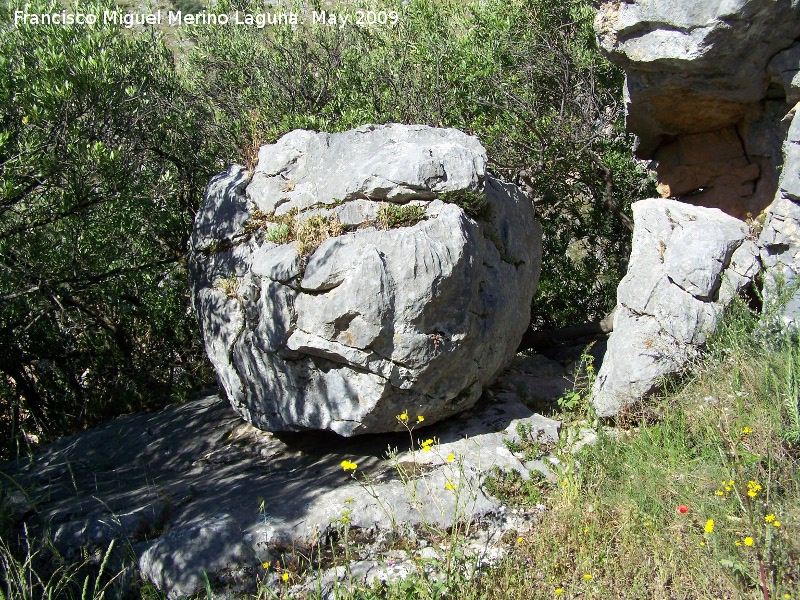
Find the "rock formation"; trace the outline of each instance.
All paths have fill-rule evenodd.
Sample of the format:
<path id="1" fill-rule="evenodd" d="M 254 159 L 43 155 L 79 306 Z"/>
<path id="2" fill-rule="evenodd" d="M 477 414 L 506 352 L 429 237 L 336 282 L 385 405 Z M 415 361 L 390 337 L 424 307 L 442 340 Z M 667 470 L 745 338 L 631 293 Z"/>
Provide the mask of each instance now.
<path id="1" fill-rule="evenodd" d="M 638 153 L 642 158 L 656 158 L 663 194 L 699 205 L 717 207 L 739 218 L 760 213 L 771 203 L 776 190 L 785 128 L 780 121 L 797 100 L 797 61 L 800 50 L 800 3 L 787 0 L 736 0 L 732 2 L 675 0 L 667 2 L 611 2 L 604 4 L 595 22 L 599 40 L 610 59 L 626 71 L 628 127 L 639 139 Z"/>
<path id="2" fill-rule="evenodd" d="M 713 331 L 724 308 L 740 290 L 751 282 L 759 268 L 757 244 L 748 239 L 749 229 L 745 223 L 718 210 L 694 206 L 668 199 L 649 199 L 634 203 L 634 234 L 629 268 L 618 289 L 618 303 L 607 351 L 593 390 L 593 403 L 600 417 L 616 415 L 620 408 L 637 400 L 649 392 L 661 377 L 678 371 L 706 340 L 706 336 Z"/>
<path id="3" fill-rule="evenodd" d="M 315 562 L 303 576 L 314 593 L 319 582 L 321 554 L 341 533 L 344 515 L 363 543 L 359 551 L 386 567 L 385 553 L 396 549 L 401 538 L 407 549 L 422 549 L 414 540 L 424 540 L 431 526 L 445 531 L 461 519 L 473 524 L 466 548 L 478 560 L 505 552 L 508 531 L 523 526 L 499 500 L 483 491 L 484 478 L 498 470 L 519 472 L 524 479 L 542 474 L 553 480 L 553 457 L 544 449 L 539 460 L 527 461 L 525 452 L 514 453 L 508 448 L 521 441 L 520 430 L 549 450 L 558 442 L 560 423 L 530 411 L 519 396 L 555 399 L 571 386 L 563 367 L 540 356 L 513 359 L 510 369 L 491 386 L 480 405 L 457 417 L 413 433 L 414 445 L 407 432 L 341 439 L 326 432 L 275 435 L 246 424 L 216 392 L 154 412 L 127 415 L 41 448 L 34 462 L 26 457 L 14 463 L 0 463 L 0 509 L 5 517 L 4 527 L 27 527 L 30 534 L 47 535 L 65 560 L 99 566 L 112 541 L 116 544 L 106 572 L 116 576 L 106 598 L 138 598 L 135 573 L 152 582 L 169 600 L 204 594 L 206 575 L 217 598 L 253 597 L 257 579 L 277 591 L 281 587 L 276 561 Z M 341 469 L 343 459 L 358 465 L 355 478 Z M 419 449 L 426 437 L 437 441 L 429 451 Z M 448 481 L 458 488 L 458 493 L 445 489 Z M 386 457 L 387 445 L 397 453 Z M 408 413 L 413 424 L 418 414 Z"/>
<path id="4" fill-rule="evenodd" d="M 453 129 L 395 125 L 369 126 L 338 134 L 295 131 L 261 149 L 252 177 L 243 167 L 234 167 L 212 179 L 196 219 L 191 244 L 191 285 L 205 345 L 221 386 L 235 409 L 250 423 L 267 430 L 329 429 L 345 436 L 402 428 L 395 416 L 405 411 L 421 414 L 431 423 L 469 408 L 513 355 L 529 319 L 529 308 L 540 270 L 541 236 L 531 202 L 515 186 L 503 184 L 486 173 L 486 152 L 476 139 Z"/>
<path id="5" fill-rule="evenodd" d="M 800 289 L 798 289 L 800 270 L 800 110 L 796 110 L 784 147 L 785 160 L 775 201 L 770 208 L 759 241 L 761 252 L 761 259 L 764 269 L 764 297 L 767 310 L 776 310 L 783 326 L 796 331 L 800 328 Z M 800 74 L 800 56 L 795 64 Z"/>
<path id="6" fill-rule="evenodd" d="M 741 220 L 752 216 L 753 233 L 764 223 L 757 245 L 742 239 L 744 223 L 721 225 L 724 219 L 707 211 L 696 213 L 670 205 L 669 210 L 697 220 L 678 219 L 676 233 L 664 228 L 663 217 L 654 217 L 667 206 L 651 201 L 639 203 L 630 270 L 618 289 L 618 311 L 608 353 L 595 386 L 595 403 L 600 413 L 607 416 L 651 390 L 659 377 L 676 371 L 714 328 L 718 313 L 730 299 L 732 291 L 747 285 L 763 269 L 765 307 L 779 310 L 784 325 L 796 326 L 800 307 L 800 292 L 787 302 L 783 290 L 790 290 L 800 269 L 800 124 L 795 114 L 800 96 L 800 4 L 795 0 L 763 0 L 647 2 L 638 0 L 603 4 L 595 23 L 599 41 L 611 60 L 626 70 L 627 128 L 638 136 L 638 156 L 656 160 L 661 194 L 696 206 L 717 208 Z M 681 261 L 669 263 L 671 255 L 681 255 Z"/>

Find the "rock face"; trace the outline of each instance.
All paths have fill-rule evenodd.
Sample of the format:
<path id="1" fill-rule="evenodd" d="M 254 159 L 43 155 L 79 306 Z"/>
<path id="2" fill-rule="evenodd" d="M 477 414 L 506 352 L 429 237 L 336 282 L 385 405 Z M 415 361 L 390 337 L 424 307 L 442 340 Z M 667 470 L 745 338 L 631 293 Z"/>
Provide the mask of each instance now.
<path id="1" fill-rule="evenodd" d="M 717 0 L 652 2 L 639 0 L 605 3 L 595 20 L 599 40 L 612 61 L 626 69 L 628 128 L 639 137 L 638 154 L 643 158 L 656 158 L 663 196 L 677 197 L 693 204 L 717 207 L 735 216 L 756 215 L 771 203 L 777 187 L 782 142 L 786 132 L 781 119 L 800 98 L 798 70 L 800 52 L 800 3 L 795 0 Z"/>
<path id="2" fill-rule="evenodd" d="M 724 308 L 741 288 L 750 283 L 760 268 L 757 245 L 748 239 L 749 229 L 746 224 L 715 209 L 696 207 L 672 200 L 650 199 L 633 204 L 634 220 L 633 246 L 628 272 L 620 284 L 613 331 L 608 342 L 608 348 L 593 389 L 593 403 L 599 416 L 613 416 L 624 406 L 639 399 L 651 390 L 661 377 L 678 371 L 706 340 L 706 336 L 713 331 Z"/>
<path id="3" fill-rule="evenodd" d="M 528 323 L 530 301 L 536 289 L 541 261 L 541 233 L 530 201 L 514 186 L 503 184 L 486 173 L 486 153 L 477 140 L 458 131 L 417 126 L 366 126 L 339 135 L 296 130 L 261 150 L 252 177 L 240 166 L 213 178 L 196 219 L 191 244 L 191 287 L 206 349 L 230 403 L 250 423 L 267 430 L 329 429 L 345 436 L 399 429 L 396 415 L 407 410 L 434 422 L 470 407 L 512 356 Z"/>
<path id="4" fill-rule="evenodd" d="M 765 307 L 785 325 L 796 326 L 800 310 L 800 293 L 794 288 L 800 266 L 800 122 L 795 114 L 800 96 L 800 4 L 797 0 L 667 1 L 604 2 L 595 23 L 600 43 L 611 60 L 626 70 L 627 128 L 638 136 L 638 156 L 656 160 L 661 196 L 675 198 L 688 204 L 660 204 L 651 199 L 635 205 L 634 248 L 629 270 L 619 287 L 615 327 L 594 389 L 596 409 L 606 417 L 649 392 L 660 377 L 679 370 L 715 327 L 719 313 L 736 291 L 749 284 L 763 268 Z M 687 205 L 716 208 L 741 219 L 750 216 L 765 224 L 756 244 L 746 238 L 745 224 L 705 210 L 695 213 Z M 672 218 L 664 219 L 667 205 Z"/>
<path id="5" fill-rule="evenodd" d="M 800 291 L 798 287 L 800 271 L 800 111 L 796 111 L 784 147 L 785 160 L 775 201 L 769 210 L 759 241 L 761 249 L 761 258 L 764 268 L 764 297 L 767 308 L 776 310 L 784 325 L 796 331 L 800 328 Z"/>

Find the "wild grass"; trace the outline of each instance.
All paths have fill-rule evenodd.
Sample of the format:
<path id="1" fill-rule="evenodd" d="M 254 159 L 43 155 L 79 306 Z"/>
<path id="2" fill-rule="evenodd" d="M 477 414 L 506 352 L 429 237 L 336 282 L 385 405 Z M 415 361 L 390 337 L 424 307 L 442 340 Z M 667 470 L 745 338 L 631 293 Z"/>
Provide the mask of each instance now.
<path id="1" fill-rule="evenodd" d="M 109 575 L 109 562 L 113 555 L 115 542 L 111 542 L 105 551 L 100 557 L 99 566 L 94 559 L 87 554 L 82 561 L 72 562 L 63 560 L 50 545 L 38 538 L 28 535 L 27 528 L 18 548 L 12 548 L 6 540 L 0 538 L 0 600 L 103 600 L 114 597 L 112 584 L 121 573 Z"/>
<path id="2" fill-rule="evenodd" d="M 800 474 L 796 436 L 800 350 L 790 342 L 758 335 L 758 317 L 741 305 L 734 308 L 709 345 L 706 355 L 666 393 L 628 411 L 616 436 L 608 436 L 592 414 L 587 393 L 593 369 L 584 370 L 584 385 L 563 402 L 560 480 L 552 486 L 539 481 L 524 487 L 518 477 L 494 478 L 495 493 L 520 504 L 545 503 L 544 517 L 529 531 L 508 544 L 506 557 L 474 579 L 454 573 L 447 586 L 449 597 L 530 599 L 543 598 L 750 598 L 757 599 L 800 598 Z M 359 598 L 433 598 L 429 586 L 407 581 L 353 594 Z M 575 439 L 576 430 L 595 424 L 599 440 L 573 455 L 567 440 Z"/>
<path id="3" fill-rule="evenodd" d="M 298 211 L 295 207 L 283 215 L 267 214 L 255 208 L 249 220 L 243 227 L 244 235 L 252 235 L 261 230 L 266 230 L 265 237 L 268 241 L 278 244 L 285 244 L 296 240 L 298 247 L 298 254 L 302 257 L 309 257 L 327 238 L 339 236 L 345 233 L 345 229 L 336 216 L 313 215 L 307 218 L 299 218 Z"/>
<path id="4" fill-rule="evenodd" d="M 445 192 L 439 195 L 439 199 L 447 203 L 452 203 L 460 206 L 469 217 L 477 221 L 483 221 L 488 222 L 492 221 L 494 216 L 492 207 L 484 194 L 463 190 L 457 190 L 459 191 Z"/>
<path id="5" fill-rule="evenodd" d="M 389 204 L 381 206 L 377 212 L 376 219 L 377 223 L 381 228 L 386 230 L 401 227 L 409 227 L 414 225 L 425 218 L 425 208 L 421 206 L 412 204 L 400 205 Z"/>

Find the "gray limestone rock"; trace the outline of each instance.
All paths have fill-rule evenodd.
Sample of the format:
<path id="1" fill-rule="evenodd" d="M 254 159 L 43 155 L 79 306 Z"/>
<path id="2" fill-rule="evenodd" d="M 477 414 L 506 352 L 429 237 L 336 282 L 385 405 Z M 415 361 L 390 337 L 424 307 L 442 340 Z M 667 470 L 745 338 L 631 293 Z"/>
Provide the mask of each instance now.
<path id="1" fill-rule="evenodd" d="M 764 298 L 767 309 L 776 311 L 784 326 L 796 329 L 800 326 L 800 292 L 798 288 L 800 269 L 800 110 L 796 110 L 784 148 L 784 164 L 775 201 L 769 210 L 759 241 L 761 252 L 761 260 L 764 266 Z"/>
<path id="2" fill-rule="evenodd" d="M 626 126 L 638 137 L 637 155 L 656 160 L 660 194 L 696 205 L 718 208 L 740 219 L 757 216 L 772 203 L 778 184 L 787 122 L 784 117 L 800 99 L 800 5 L 797 0 L 658 0 L 604 1 L 595 22 L 599 41 L 611 60 L 626 71 Z"/>
<path id="3" fill-rule="evenodd" d="M 800 4 L 795 0 L 699 0 L 672 0 L 660 2 L 635 0 L 622 2 L 605 2 L 598 14 L 595 25 L 601 45 L 612 60 L 626 70 L 630 129 L 640 136 L 642 155 L 649 154 L 658 144 L 661 136 L 712 130 L 739 120 L 749 106 L 764 99 L 770 78 L 765 76 L 768 63 L 780 52 L 790 47 L 800 35 Z M 780 78 L 790 76 L 782 64 L 791 57 L 784 57 L 774 67 Z"/>
<path id="4" fill-rule="evenodd" d="M 195 594 L 205 588 L 205 577 L 213 578 L 215 585 L 219 581 L 224 585 L 230 582 L 244 582 L 243 571 L 249 571 L 253 578 L 259 562 L 243 541 L 241 527 L 230 515 L 220 513 L 197 523 L 173 530 L 149 544 L 141 554 L 138 564 L 141 573 L 156 585 L 170 600 L 184 598 Z"/>
<path id="5" fill-rule="evenodd" d="M 725 305 L 744 287 L 750 283 L 759 269 L 756 246 L 750 239 L 747 224 L 716 209 L 696 207 L 672 200 L 650 199 L 633 204 L 634 224 L 633 246 L 628 272 L 619 285 L 617 310 L 607 352 L 593 388 L 593 403 L 600 417 L 613 416 L 623 407 L 640 399 L 654 388 L 660 378 L 678 371 L 696 352 L 714 330 Z"/>
<path id="6" fill-rule="evenodd" d="M 515 186 L 504 184 L 486 173 L 486 153 L 477 140 L 456 130 L 404 125 L 366 126 L 339 135 L 295 130 L 262 150 L 251 180 L 236 166 L 212 180 L 197 216 L 191 247 L 190 283 L 206 349 L 222 387 L 234 408 L 255 426 L 268 430 L 328 429 L 346 436 L 401 428 L 394 416 L 408 409 L 433 422 L 467 409 L 511 358 L 528 323 L 530 301 L 536 289 L 541 263 L 541 231 L 535 220 L 532 203 Z M 425 218 L 409 225 L 385 230 L 376 220 L 380 212 L 416 204 Z M 488 210 L 466 213 L 458 199 L 486 203 Z M 299 240 L 300 227 L 320 228 L 315 241 Z M 298 240 L 278 236 L 278 227 L 297 232 Z"/>
<path id="7" fill-rule="evenodd" d="M 366 544 L 359 549 L 371 560 L 395 545 L 399 533 L 407 540 L 421 539 L 430 528 L 446 530 L 461 521 L 498 539 L 509 524 L 509 510 L 484 490 L 485 479 L 497 469 L 528 475 L 528 467 L 508 449 L 522 429 L 549 449 L 558 442 L 561 424 L 531 411 L 512 393 L 499 390 L 500 382 L 475 407 L 452 419 L 426 428 L 409 409 L 409 431 L 343 439 L 324 431 L 277 435 L 257 429 L 232 412 L 226 400 L 213 392 L 195 400 L 154 412 L 123 416 L 98 427 L 59 440 L 37 451 L 36 459 L 0 464 L 0 494 L 6 509 L 18 505 L 15 515 L 35 535 L 48 535 L 64 557 L 83 559 L 86 552 L 101 557 L 112 540 L 121 551 L 120 567 L 139 571 L 171 599 L 204 592 L 206 572 L 215 597 L 245 598 L 258 578 L 275 578 L 275 570 L 263 571 L 262 562 L 280 560 L 288 550 L 315 557 L 341 530 L 344 515 Z M 515 375 L 535 378 L 542 362 L 531 357 L 514 362 Z M 529 468 L 553 478 L 552 470 L 544 463 Z M 355 473 L 342 471 L 343 459 L 359 465 Z M 434 441 L 426 452 L 421 447 L 426 439 Z M 126 597 L 116 587 L 112 597 Z M 548 389 L 537 389 L 551 400 Z"/>
<path id="8" fill-rule="evenodd" d="M 773 57 L 768 66 L 768 71 L 772 81 L 785 91 L 787 103 L 793 105 L 800 101 L 800 42 L 797 42 L 790 47 L 780 52 Z"/>

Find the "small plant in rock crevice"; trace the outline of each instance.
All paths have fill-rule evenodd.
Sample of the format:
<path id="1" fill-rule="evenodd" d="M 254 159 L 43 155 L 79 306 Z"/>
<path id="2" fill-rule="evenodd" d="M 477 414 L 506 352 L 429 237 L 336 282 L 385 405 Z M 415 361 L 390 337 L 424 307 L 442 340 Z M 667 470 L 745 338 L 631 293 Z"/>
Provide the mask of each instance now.
<path id="1" fill-rule="evenodd" d="M 468 216 L 476 221 L 491 222 L 494 217 L 494 212 L 491 205 L 487 199 L 485 194 L 467 190 L 456 190 L 458 191 L 445 192 L 439 195 L 439 199 L 446 203 L 450 203 L 458 205 Z"/>
<path id="2" fill-rule="evenodd" d="M 265 239 L 275 244 L 285 244 L 296 240 L 298 253 L 302 257 L 309 257 L 327 238 L 339 236 L 345 234 L 345 229 L 336 216 L 312 215 L 306 218 L 301 218 L 298 208 L 294 207 L 283 214 L 265 213 L 256 207 L 252 210 L 250 219 L 246 222 L 242 229 L 244 236 L 254 235 L 260 230 L 266 230 Z"/>
<path id="3" fill-rule="evenodd" d="M 416 224 L 425 218 L 425 207 L 413 204 L 400 205 L 388 204 L 380 207 L 377 212 L 376 218 L 376 222 L 381 229 L 391 229 L 401 227 L 409 227 Z"/>
<path id="4" fill-rule="evenodd" d="M 239 280 L 234 274 L 228 277 L 217 281 L 216 287 L 224 292 L 228 298 L 235 299 L 237 296 L 239 284 Z"/>

